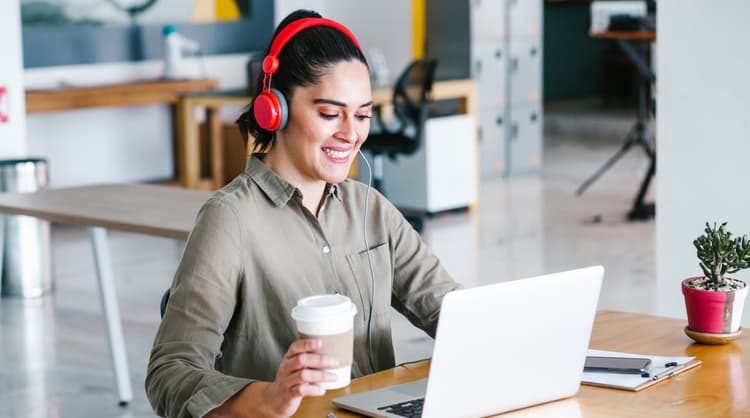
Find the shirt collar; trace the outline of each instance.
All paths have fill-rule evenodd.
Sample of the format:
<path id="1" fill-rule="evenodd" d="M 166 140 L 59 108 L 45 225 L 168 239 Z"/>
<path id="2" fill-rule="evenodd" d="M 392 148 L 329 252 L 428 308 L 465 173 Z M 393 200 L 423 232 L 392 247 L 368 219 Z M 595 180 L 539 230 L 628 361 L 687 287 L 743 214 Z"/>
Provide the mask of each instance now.
<path id="1" fill-rule="evenodd" d="M 296 194 L 302 195 L 298 189 L 279 176 L 261 161 L 264 155 L 259 153 L 257 154 L 252 154 L 248 160 L 245 172 L 258 186 L 277 207 L 288 204 L 289 200 Z M 328 184 L 326 187 L 327 198 L 334 196 L 337 200 L 342 201 L 339 192 L 339 187 L 335 184 Z"/>
<path id="2" fill-rule="evenodd" d="M 261 161 L 265 154 L 252 154 L 248 160 L 245 172 L 258 186 L 277 207 L 279 207 L 287 204 L 297 190 L 294 186 L 287 182 L 276 174 Z"/>

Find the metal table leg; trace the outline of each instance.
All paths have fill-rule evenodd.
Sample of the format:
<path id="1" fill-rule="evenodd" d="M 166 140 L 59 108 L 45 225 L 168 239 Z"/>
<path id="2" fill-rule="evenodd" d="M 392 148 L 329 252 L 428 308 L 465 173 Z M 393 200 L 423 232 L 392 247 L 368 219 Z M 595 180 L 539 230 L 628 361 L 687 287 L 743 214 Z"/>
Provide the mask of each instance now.
<path id="1" fill-rule="evenodd" d="M 132 400 L 133 395 L 128 366 L 122 328 L 117 299 L 111 260 L 107 240 L 107 234 L 105 228 L 91 227 L 88 231 L 92 244 L 97 272 L 101 300 L 106 322 L 110 349 L 119 397 L 119 406 L 125 406 Z"/>

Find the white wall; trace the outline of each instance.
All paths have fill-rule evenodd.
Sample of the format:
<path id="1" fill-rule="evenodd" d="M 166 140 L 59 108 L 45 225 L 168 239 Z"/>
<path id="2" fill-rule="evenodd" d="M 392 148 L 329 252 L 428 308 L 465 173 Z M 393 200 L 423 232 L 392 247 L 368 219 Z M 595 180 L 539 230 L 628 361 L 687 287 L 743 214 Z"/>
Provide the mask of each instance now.
<path id="1" fill-rule="evenodd" d="M 377 48 L 384 54 L 391 78 L 395 79 L 411 60 L 412 56 L 412 10 L 411 1 L 397 0 L 360 1 L 344 0 L 276 0 L 275 5 L 276 24 L 293 10 L 302 8 L 315 10 L 325 17 L 341 22 L 354 33 L 368 56 L 371 48 Z"/>
<path id="2" fill-rule="evenodd" d="M 685 312 L 679 284 L 684 278 L 701 275 L 692 241 L 700 234 L 706 221 L 727 221 L 729 229 L 736 234 L 750 234 L 750 194 L 748 190 L 750 151 L 750 64 L 750 26 L 746 23 L 750 12 L 750 3 L 746 0 L 726 0 L 715 2 L 700 0 L 667 0 L 658 2 L 658 26 L 659 62 L 656 129 L 657 147 L 657 213 L 656 232 L 658 309 L 660 314 L 685 318 Z M 746 302 L 743 325 L 750 326 L 750 311 Z M 747 282 L 750 277 L 750 272 L 746 271 L 735 275 Z"/>
<path id="3" fill-rule="evenodd" d="M 339 21 L 348 27 L 357 37 L 364 50 L 366 55 L 370 56 L 370 49 L 377 48 L 383 53 L 392 79 L 396 78 L 411 60 L 413 43 L 411 1 L 395 0 L 362 1 L 340 0 L 325 0 L 325 7 L 324 16 Z"/>
<path id="4" fill-rule="evenodd" d="M 0 99 L 0 112 L 7 115 L 7 122 L 0 121 L 0 158 L 25 156 L 26 152 L 25 111 L 25 101 L 24 92 L 20 21 L 20 10 L 18 0 L 1 0 L 0 5 L 0 37 L 2 41 L 0 61 L 0 87 L 5 87 L 6 93 Z"/>

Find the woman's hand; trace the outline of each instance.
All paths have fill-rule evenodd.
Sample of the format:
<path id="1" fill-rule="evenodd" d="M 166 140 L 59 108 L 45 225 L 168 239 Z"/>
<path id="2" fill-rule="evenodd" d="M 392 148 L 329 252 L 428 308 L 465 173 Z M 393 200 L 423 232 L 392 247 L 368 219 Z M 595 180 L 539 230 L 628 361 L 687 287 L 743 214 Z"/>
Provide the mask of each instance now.
<path id="1" fill-rule="evenodd" d="M 265 388 L 265 398 L 274 413 L 284 417 L 288 417 L 294 414 L 298 408 L 303 397 L 308 396 L 322 396 L 326 390 L 320 387 L 316 383 L 336 380 L 336 375 L 320 369 L 329 369 L 338 367 L 338 360 L 334 358 L 313 352 L 320 349 L 322 342 L 316 339 L 299 339 L 292 343 L 279 366 L 275 380 Z"/>
<path id="2" fill-rule="evenodd" d="M 300 339 L 292 343 L 279 366 L 275 380 L 271 382 L 256 381 L 248 385 L 241 391 L 208 414 L 205 418 L 242 417 L 291 417 L 297 410 L 304 396 L 322 396 L 326 391 L 315 384 L 319 382 L 334 381 L 337 375 L 319 369 L 329 369 L 338 367 L 338 361 L 334 358 L 315 353 L 321 346 L 321 341 L 316 339 Z"/>
<path id="3" fill-rule="evenodd" d="M 315 383 L 321 382 L 332 381 L 336 379 L 336 375 L 320 369 L 329 369 L 338 367 L 338 361 L 334 358 L 315 353 L 321 346 L 321 341 L 316 339 L 301 339 L 292 343 L 279 366 L 274 382 L 265 388 L 265 398 L 273 412 L 283 417 L 288 417 L 294 414 L 298 408 L 304 396 L 322 396 L 326 391 Z"/>

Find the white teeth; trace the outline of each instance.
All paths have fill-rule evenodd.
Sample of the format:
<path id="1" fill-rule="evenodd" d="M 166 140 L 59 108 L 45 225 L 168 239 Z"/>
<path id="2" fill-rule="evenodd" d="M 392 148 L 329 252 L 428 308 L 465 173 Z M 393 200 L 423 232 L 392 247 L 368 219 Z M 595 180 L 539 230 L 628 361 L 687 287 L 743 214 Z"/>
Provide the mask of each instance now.
<path id="1" fill-rule="evenodd" d="M 339 159 L 347 157 L 349 155 L 349 151 L 335 151 L 327 148 L 323 148 L 323 151 L 331 157 Z"/>

